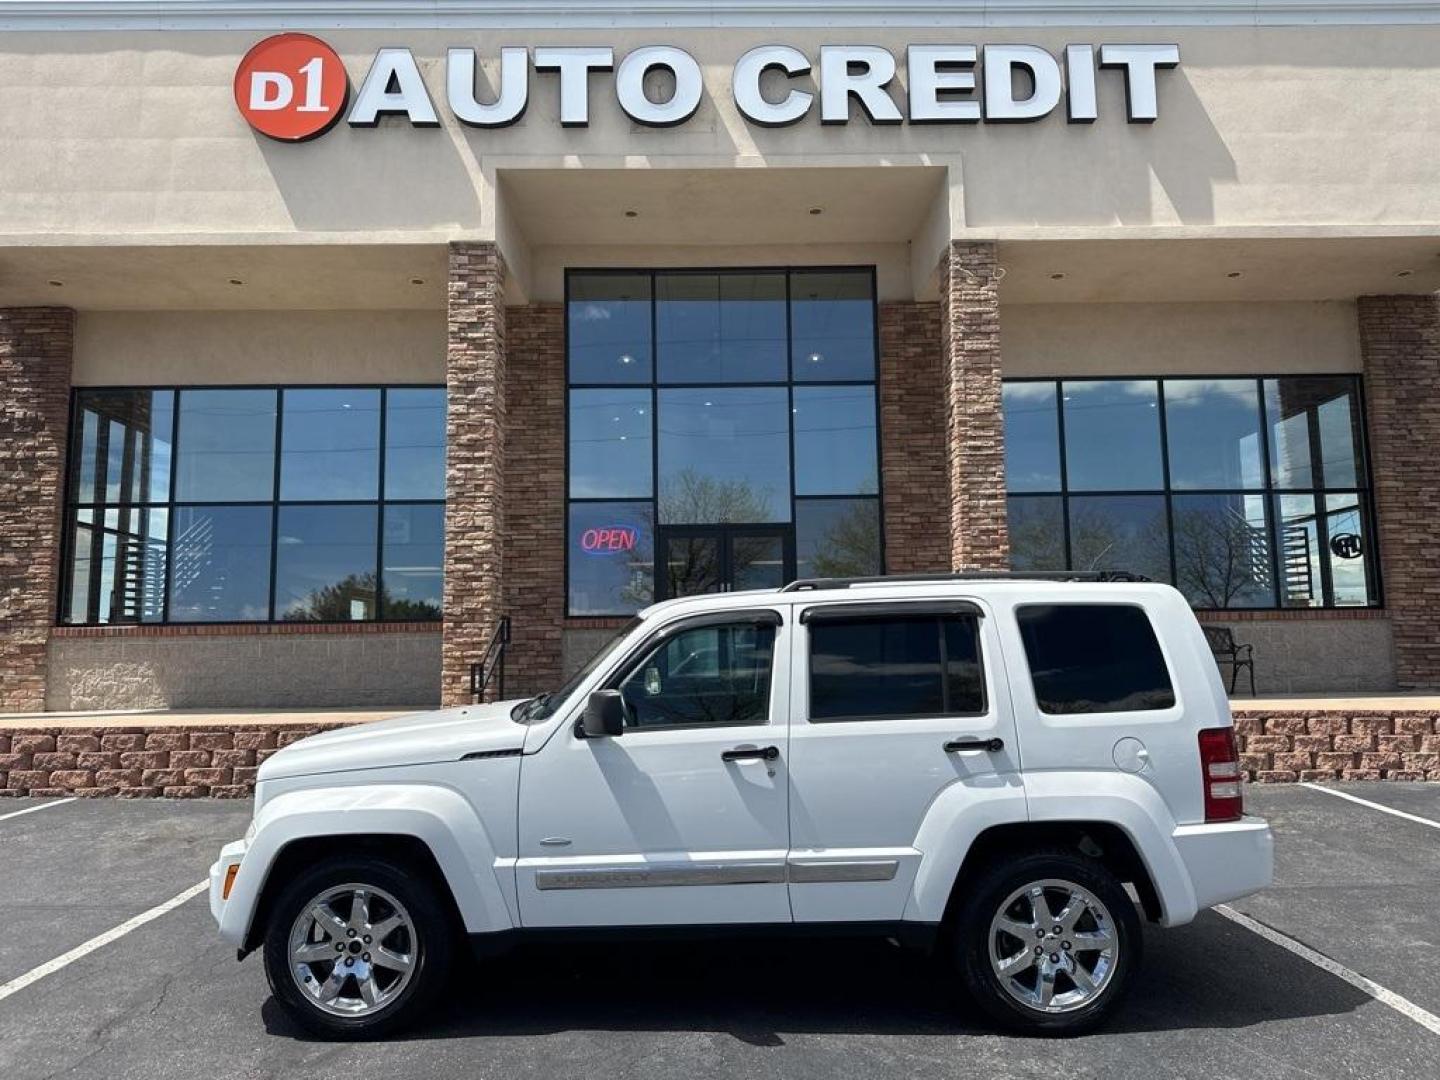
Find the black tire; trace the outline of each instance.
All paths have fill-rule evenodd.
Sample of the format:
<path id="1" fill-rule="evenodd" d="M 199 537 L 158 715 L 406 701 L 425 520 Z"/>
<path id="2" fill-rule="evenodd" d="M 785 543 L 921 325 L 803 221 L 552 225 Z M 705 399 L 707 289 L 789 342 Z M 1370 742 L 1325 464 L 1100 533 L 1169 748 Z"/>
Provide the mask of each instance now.
<path id="1" fill-rule="evenodd" d="M 461 940 L 448 908 L 427 875 L 401 862 L 376 856 L 358 855 L 324 860 L 307 869 L 286 885 L 271 908 L 263 949 L 265 971 L 273 996 L 293 1020 L 308 1030 L 327 1039 L 346 1040 L 378 1038 L 396 1032 L 424 1014 L 448 981 L 453 953 Z M 410 943 L 414 966 L 407 983 L 388 1002 L 361 1016 L 339 1016 L 325 1011 L 303 991 L 290 969 L 289 946 L 293 925 L 310 904 L 328 889 L 351 883 L 376 888 L 400 901 L 414 926 L 414 941 Z"/>
<path id="2" fill-rule="evenodd" d="M 964 895 L 955 910 L 951 936 L 953 956 L 965 987 L 973 1001 L 995 1022 L 1011 1030 L 1044 1035 L 1073 1035 L 1091 1031 L 1103 1024 L 1120 1004 L 1141 958 L 1142 936 L 1137 910 L 1119 880 L 1097 861 L 1066 849 L 1032 851 L 992 861 L 970 880 L 960 883 Z M 1019 890 L 1045 880 L 1066 881 L 1089 891 L 1110 913 L 1111 932 L 1116 943 L 1110 975 L 1093 999 L 1064 1012 L 1047 1012 L 1019 1000 L 1007 991 L 991 962 L 991 927 L 1006 900 Z M 1078 990 L 1079 985 L 1063 974 L 1055 979 L 1056 986 Z M 1095 954 L 1086 952 L 1084 963 L 1096 964 Z M 1092 916 L 1085 916 L 1084 926 L 1098 927 Z M 1075 961 L 1058 950 L 1053 955 Z M 1050 938 L 1040 944 L 1052 949 Z"/>

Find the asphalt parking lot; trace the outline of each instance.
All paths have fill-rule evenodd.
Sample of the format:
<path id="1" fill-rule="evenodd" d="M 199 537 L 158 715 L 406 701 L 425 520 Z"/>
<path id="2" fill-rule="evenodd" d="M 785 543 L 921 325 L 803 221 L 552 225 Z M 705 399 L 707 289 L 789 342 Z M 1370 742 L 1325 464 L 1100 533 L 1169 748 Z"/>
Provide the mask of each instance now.
<path id="1" fill-rule="evenodd" d="M 244 832 L 249 803 L 79 800 L 12 817 L 39 800 L 0 800 L 0 1078 L 343 1077 L 735 1077 L 1075 1076 L 1079 1077 L 1434 1076 L 1440 1044 L 1423 1017 L 1440 1013 L 1439 829 L 1304 787 L 1250 788 L 1250 807 L 1272 819 L 1278 835 L 1276 887 L 1233 906 L 1241 913 L 1306 945 L 1421 1009 L 1419 1020 L 1230 918 L 1208 911 L 1187 928 L 1149 933 L 1143 973 L 1117 1022 L 1100 1034 L 1068 1041 L 1021 1039 L 993 1033 L 958 1006 L 944 973 L 922 959 L 877 943 L 834 943 L 530 949 L 462 972 L 452 998 L 423 1029 L 390 1043 L 341 1046 L 314 1041 L 289 1025 L 269 998 L 258 955 L 240 964 L 217 938 L 202 894 L 36 979 L 36 969 L 199 883 L 219 844 Z M 1339 790 L 1440 823 L 1440 785 L 1348 784 Z"/>

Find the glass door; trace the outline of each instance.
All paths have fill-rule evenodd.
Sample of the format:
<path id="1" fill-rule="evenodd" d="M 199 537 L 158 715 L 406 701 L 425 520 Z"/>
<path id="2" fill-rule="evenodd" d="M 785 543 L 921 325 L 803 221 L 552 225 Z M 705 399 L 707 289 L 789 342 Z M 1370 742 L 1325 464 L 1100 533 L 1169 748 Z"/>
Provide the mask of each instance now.
<path id="1" fill-rule="evenodd" d="M 791 529 L 787 526 L 700 525 L 662 528 L 660 532 L 660 562 L 659 599 L 738 590 L 781 587 L 793 577 L 794 556 Z"/>

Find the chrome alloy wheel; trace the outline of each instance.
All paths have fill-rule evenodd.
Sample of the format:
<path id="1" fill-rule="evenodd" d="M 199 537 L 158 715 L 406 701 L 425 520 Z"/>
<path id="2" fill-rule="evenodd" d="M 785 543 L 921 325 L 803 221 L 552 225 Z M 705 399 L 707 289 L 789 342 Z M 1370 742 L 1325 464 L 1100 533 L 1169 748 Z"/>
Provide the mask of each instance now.
<path id="1" fill-rule="evenodd" d="M 354 1017 L 371 1015 L 394 1001 L 411 981 L 416 967 L 418 942 L 413 921 L 403 905 L 390 894 L 371 885 L 345 884 L 328 888 L 306 904 L 292 926 L 288 947 L 289 968 L 293 979 L 306 998 L 319 1009 L 335 1016 Z"/>
<path id="2" fill-rule="evenodd" d="M 1113 977 L 1120 949 L 1116 926 L 1106 906 L 1090 891 L 1071 882 L 1058 879 L 1047 879 L 1029 883 L 1013 892 L 999 908 L 990 926 L 989 955 L 993 973 L 1008 995 L 1027 1008 L 1050 1014 L 1074 1012 L 1098 999 Z"/>

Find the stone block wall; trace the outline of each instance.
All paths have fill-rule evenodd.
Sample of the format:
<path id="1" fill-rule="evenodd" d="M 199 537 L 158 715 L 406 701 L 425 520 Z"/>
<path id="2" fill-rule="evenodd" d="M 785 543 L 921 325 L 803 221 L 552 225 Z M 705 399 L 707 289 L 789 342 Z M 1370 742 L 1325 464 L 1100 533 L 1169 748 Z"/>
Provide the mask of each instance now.
<path id="1" fill-rule="evenodd" d="M 1397 682 L 1402 689 L 1440 689 L 1440 534 L 1434 525 L 1440 518 L 1440 296 L 1362 296 L 1358 302 L 1360 339 L 1365 368 L 1365 387 L 1385 600 L 1394 630 Z"/>
<path id="2" fill-rule="evenodd" d="M 880 369 L 879 376 L 883 513 L 886 573 L 942 572 L 950 568 L 950 511 L 944 380 L 941 344 L 940 305 L 933 303 L 889 302 L 879 306 Z"/>
<path id="3" fill-rule="evenodd" d="M 1242 771 L 1248 780 L 1267 782 L 1354 780 L 1440 781 L 1440 717 L 1429 711 L 1396 711 L 1328 710 L 1287 713 L 1248 711 L 1238 706 L 1234 711 Z"/>
<path id="4" fill-rule="evenodd" d="M 36 710 L 44 707 L 48 639 L 55 614 L 61 539 L 61 505 L 64 484 L 69 391 L 73 350 L 74 312 L 59 308 L 0 308 L 0 472 L 0 712 Z"/>
<path id="5" fill-rule="evenodd" d="M 1009 565 L 1008 521 L 1006 504 L 998 270 L 994 243 L 952 243 L 941 267 L 941 333 L 950 507 L 951 565 L 956 569 L 1007 569 Z"/>

